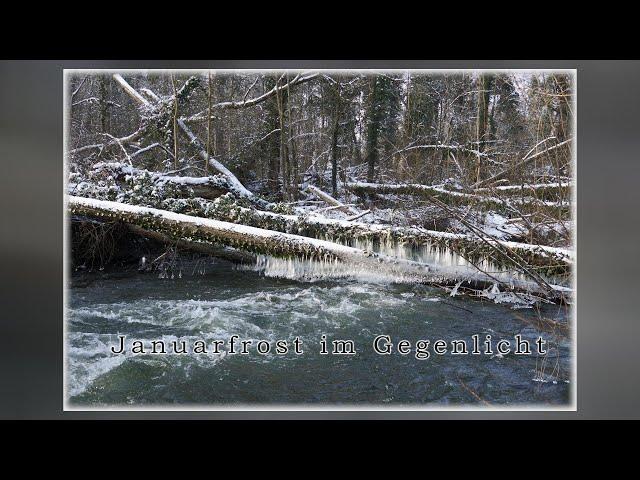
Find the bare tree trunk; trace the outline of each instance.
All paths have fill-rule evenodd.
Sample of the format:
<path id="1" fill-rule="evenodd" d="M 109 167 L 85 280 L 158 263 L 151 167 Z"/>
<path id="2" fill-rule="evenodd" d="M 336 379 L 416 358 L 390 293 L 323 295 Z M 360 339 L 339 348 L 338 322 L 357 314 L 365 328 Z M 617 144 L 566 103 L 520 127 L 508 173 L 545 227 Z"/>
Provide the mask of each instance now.
<path id="1" fill-rule="evenodd" d="M 554 77 L 554 89 L 557 96 L 558 105 L 557 108 L 557 118 L 555 128 L 556 136 L 559 142 L 563 141 L 567 138 L 570 128 L 570 108 L 569 106 L 571 98 L 568 75 L 560 74 Z"/>
<path id="2" fill-rule="evenodd" d="M 288 81 L 286 90 L 287 106 L 288 132 L 288 136 L 289 140 L 287 145 L 291 147 L 289 154 L 290 165 L 289 168 L 290 184 L 289 195 L 292 200 L 297 200 L 298 196 L 298 170 L 295 145 L 295 139 L 293 138 L 292 127 L 291 103 L 290 90 L 289 86 L 290 82 Z"/>
<path id="3" fill-rule="evenodd" d="M 177 128 L 178 108 L 177 90 L 176 88 L 174 75 L 171 73 L 171 79 L 173 88 L 174 96 L 173 102 L 174 106 L 173 121 L 173 127 L 174 149 L 174 169 L 178 169 L 178 132 Z M 207 152 L 206 159 L 208 163 L 208 154 Z"/>
<path id="4" fill-rule="evenodd" d="M 488 111 L 491 92 L 491 79 L 489 74 L 482 74 L 478 77 L 478 82 L 476 136 L 478 143 L 478 152 L 484 152 L 485 144 L 488 134 Z M 483 172 L 482 157 L 478 154 L 477 159 L 476 182 L 479 182 Z"/>
<path id="5" fill-rule="evenodd" d="M 280 90 L 277 90 L 276 96 L 278 108 L 280 135 L 280 168 L 282 176 L 282 194 L 284 201 L 289 200 L 289 192 L 290 186 L 288 152 L 287 143 L 285 139 L 285 128 L 284 113 L 283 96 Z"/>
<path id="6" fill-rule="evenodd" d="M 339 118 L 338 110 L 337 105 L 334 115 L 334 119 L 332 133 L 331 155 L 332 175 L 332 194 L 335 198 L 337 195 L 337 176 L 338 144 Z"/>
<path id="7" fill-rule="evenodd" d="M 377 103 L 378 99 L 377 91 L 378 87 L 375 75 L 370 81 L 369 102 L 367 116 L 367 131 L 366 150 L 367 172 L 367 182 L 373 182 L 375 174 L 375 168 L 378 161 L 378 155 L 379 119 L 377 113 L 378 106 Z"/>
<path id="8" fill-rule="evenodd" d="M 108 94 L 107 90 L 108 82 L 109 77 L 101 76 L 99 78 L 100 109 L 100 123 L 102 133 L 110 133 L 110 118 L 109 113 Z"/>
<path id="9" fill-rule="evenodd" d="M 210 153 L 211 141 L 211 98 L 212 90 L 211 73 L 209 69 L 208 74 L 208 107 L 207 130 L 207 140 L 205 166 L 205 174 L 208 174 L 209 166 Z"/>

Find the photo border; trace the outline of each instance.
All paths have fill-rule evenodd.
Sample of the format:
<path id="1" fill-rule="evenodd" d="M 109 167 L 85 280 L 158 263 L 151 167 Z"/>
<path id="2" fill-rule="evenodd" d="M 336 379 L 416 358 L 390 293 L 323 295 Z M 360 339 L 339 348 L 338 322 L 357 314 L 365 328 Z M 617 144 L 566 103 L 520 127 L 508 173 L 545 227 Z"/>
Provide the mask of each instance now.
<path id="1" fill-rule="evenodd" d="M 63 294 L 63 399 L 63 412 L 82 411 L 103 411 L 107 412 L 120 411 L 180 411 L 184 412 L 199 411 L 255 411 L 259 412 L 280 411 L 381 411 L 386 412 L 397 411 L 412 412 L 435 411 L 453 412 L 458 411 L 487 412 L 558 411 L 578 411 L 577 386 L 577 294 L 577 191 L 578 187 L 577 166 L 577 69 L 503 68 L 499 69 L 481 68 L 456 68 L 434 69 L 410 68 L 246 68 L 232 69 L 228 68 L 160 69 L 118 69 L 64 68 L 63 73 Z M 572 266 L 571 285 L 573 297 L 570 322 L 571 340 L 571 367 L 570 391 L 571 401 L 569 405 L 551 405 L 529 404 L 485 406 L 467 405 L 402 404 L 396 405 L 360 404 L 317 404 L 313 405 L 295 403 L 259 405 L 255 404 L 235 404 L 231 405 L 209 404 L 192 404 L 181 406 L 168 405 L 108 406 L 103 405 L 89 406 L 71 405 L 68 400 L 67 379 L 67 330 L 68 282 L 70 270 L 69 257 L 69 228 L 67 203 L 68 165 L 69 102 L 68 93 L 68 76 L 77 73 L 184 73 L 199 73 L 210 71 L 225 73 L 301 72 L 309 70 L 313 71 L 339 73 L 389 73 L 408 72 L 431 73 L 468 73 L 475 72 L 492 73 L 529 72 L 570 74 L 572 78 L 572 107 L 573 111 L 572 124 L 572 234 L 574 261 Z"/>

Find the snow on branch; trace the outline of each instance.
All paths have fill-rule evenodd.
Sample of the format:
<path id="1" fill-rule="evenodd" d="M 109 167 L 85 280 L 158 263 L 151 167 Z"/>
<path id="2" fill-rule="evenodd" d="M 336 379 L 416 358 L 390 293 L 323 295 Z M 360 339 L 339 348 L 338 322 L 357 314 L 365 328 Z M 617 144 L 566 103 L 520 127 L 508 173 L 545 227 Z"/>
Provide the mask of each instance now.
<path id="1" fill-rule="evenodd" d="M 574 138 L 570 138 L 566 140 L 530 156 L 525 156 L 525 158 L 494 175 L 484 180 L 477 182 L 470 187 L 474 189 L 490 184 L 502 178 L 512 171 L 527 164 L 546 153 L 548 153 L 572 142 Z"/>
<path id="2" fill-rule="evenodd" d="M 248 100 L 244 99 L 241 101 L 230 101 L 217 103 L 211 105 L 211 109 L 240 109 L 254 106 L 263 102 L 280 92 L 285 91 L 290 88 L 306 82 L 318 77 L 318 73 L 300 73 L 287 83 L 279 86 L 278 85 L 262 95 Z M 189 117 L 184 117 L 182 120 L 186 122 L 196 122 L 207 121 L 207 116 L 206 112 L 201 112 Z"/>
<path id="3" fill-rule="evenodd" d="M 200 156 L 212 166 L 227 178 L 230 183 L 239 196 L 246 198 L 264 208 L 270 208 L 269 203 L 257 197 L 244 186 L 231 171 L 227 169 L 224 165 L 208 154 L 202 143 L 185 123 L 183 119 L 178 119 L 177 124 L 185 135 L 189 138 L 191 144 L 195 146 Z M 122 76 L 114 73 L 113 77 L 131 98 L 143 107 L 152 109 L 153 105 L 148 101 L 126 82 Z M 191 77 L 179 91 L 178 95 L 183 91 L 187 83 L 191 83 Z"/>

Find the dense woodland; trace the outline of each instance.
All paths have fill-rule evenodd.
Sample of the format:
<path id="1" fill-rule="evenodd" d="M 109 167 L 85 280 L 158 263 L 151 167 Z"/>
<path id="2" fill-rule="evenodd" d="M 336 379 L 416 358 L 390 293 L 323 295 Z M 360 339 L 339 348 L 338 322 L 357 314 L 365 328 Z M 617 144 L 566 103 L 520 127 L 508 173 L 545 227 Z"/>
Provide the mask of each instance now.
<path id="1" fill-rule="evenodd" d="M 154 99 L 152 92 L 165 99 L 180 91 L 176 112 L 208 146 L 209 153 L 229 168 L 245 183 L 261 183 L 275 198 L 289 200 L 299 198 L 299 183 L 311 180 L 325 184 L 336 194 L 341 185 L 354 176 L 372 182 L 407 182 L 431 185 L 453 177 L 464 186 L 479 181 L 500 166 L 523 158 L 529 149 L 544 141 L 563 142 L 569 135 L 571 124 L 570 78 L 562 74 L 491 73 L 429 74 L 414 72 L 374 74 L 356 73 L 227 73 L 214 71 L 192 76 L 188 74 L 150 74 L 128 76 L 129 84 Z M 91 144 L 108 144 L 109 137 L 125 137 L 142 127 L 136 106 L 108 74 L 98 75 L 73 75 L 70 81 L 71 97 L 70 151 Z M 211 171 L 183 135 L 175 135 L 171 117 L 166 124 L 125 145 L 137 164 L 158 172 L 187 167 L 190 174 L 204 174 Z M 535 172 L 537 179 L 567 179 L 566 151 Z M 112 151 L 95 151 L 72 155 L 73 162 L 123 157 L 118 145 L 113 145 Z M 510 179 L 516 182 L 528 171 L 514 171 Z"/>
<path id="2" fill-rule="evenodd" d="M 545 290 L 542 273 L 568 273 L 573 226 L 571 217 L 573 94 L 571 74 L 540 72 L 437 72 L 407 71 L 369 72 L 282 71 L 262 72 L 181 72 L 70 73 L 67 81 L 68 135 L 68 193 L 75 198 L 102 199 L 317 238 L 377 235 L 385 226 L 394 238 L 420 243 L 426 237 L 473 259 L 490 258 L 510 265 Z M 113 218 L 136 224 L 138 228 L 189 241 L 194 237 L 135 221 L 123 214 Z M 255 245 L 232 241 L 218 231 L 212 238 L 218 244 L 252 250 Z M 86 205 L 71 211 L 77 215 L 98 214 Z M 282 253 L 282 247 L 260 247 L 269 254 Z M 526 246 L 499 247 L 509 241 Z M 454 233 L 457 237 L 438 236 L 437 232 Z"/>

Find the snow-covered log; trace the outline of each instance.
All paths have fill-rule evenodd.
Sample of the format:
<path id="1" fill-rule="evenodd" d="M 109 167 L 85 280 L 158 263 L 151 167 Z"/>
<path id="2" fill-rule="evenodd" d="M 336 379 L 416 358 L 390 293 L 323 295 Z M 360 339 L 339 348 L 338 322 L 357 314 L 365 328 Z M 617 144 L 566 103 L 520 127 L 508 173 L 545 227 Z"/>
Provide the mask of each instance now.
<path id="1" fill-rule="evenodd" d="M 258 198 L 243 185 L 231 171 L 227 169 L 224 165 L 208 154 L 202 143 L 185 123 L 182 119 L 178 119 L 177 123 L 182 132 L 186 135 L 197 150 L 199 155 L 220 173 L 225 176 L 234 189 L 241 197 L 246 198 L 262 208 L 269 208 L 270 204 L 262 199 Z M 124 80 L 122 76 L 114 73 L 113 77 L 129 96 L 140 105 L 147 109 L 160 108 L 162 104 L 153 105 L 140 94 Z"/>
<path id="2" fill-rule="evenodd" d="M 408 280 L 422 283 L 442 285 L 463 282 L 478 287 L 485 288 L 495 282 L 489 275 L 479 272 L 473 275 L 466 274 L 461 280 L 459 272 L 439 269 L 434 266 L 365 251 L 331 242 L 297 235 L 216 220 L 175 213 L 169 211 L 136 206 L 120 203 L 72 196 L 68 196 L 68 208 L 71 214 L 92 217 L 107 221 L 120 221 L 150 232 L 157 232 L 168 239 L 228 246 L 249 252 L 289 258 L 294 257 L 330 262 L 339 262 L 377 272 L 383 272 Z M 549 299 L 560 300 L 567 294 L 568 289 L 555 286 L 549 290 L 543 291 L 536 285 L 525 281 L 514 279 L 509 285 L 516 291 L 529 292 Z"/>
<path id="3" fill-rule="evenodd" d="M 427 198 L 436 196 L 446 203 L 451 204 L 458 204 L 464 202 L 474 202 L 496 205 L 500 205 L 501 202 L 497 199 L 473 194 L 448 190 L 440 186 L 432 186 L 417 184 L 386 184 L 359 182 L 350 182 L 345 185 L 347 189 L 358 195 L 370 194 L 395 194 L 412 195 Z"/>
<path id="4" fill-rule="evenodd" d="M 138 177 L 143 177 L 148 179 L 161 187 L 169 185 L 173 187 L 173 193 L 176 193 L 183 197 L 194 196 L 212 200 L 222 195 L 230 192 L 239 197 L 243 195 L 229 182 L 227 176 L 219 175 L 202 177 L 182 176 L 176 176 L 135 168 L 130 165 L 118 162 L 99 162 L 93 166 L 93 172 L 104 172 L 113 176 L 118 182 L 126 182 Z"/>
<path id="5" fill-rule="evenodd" d="M 355 216 L 360 215 L 360 212 L 354 208 L 343 204 L 339 201 L 320 189 L 312 185 L 308 185 L 306 189 L 308 191 L 321 200 L 341 210 L 350 215 Z"/>
<path id="6" fill-rule="evenodd" d="M 569 189 L 574 185 L 569 182 L 556 182 L 552 183 L 529 184 L 515 185 L 504 185 L 492 187 L 476 188 L 473 193 L 485 195 L 483 194 L 514 195 L 532 195 L 539 199 L 547 199 L 560 196 L 568 198 Z"/>
<path id="7" fill-rule="evenodd" d="M 570 204 L 566 202 L 545 201 L 540 198 L 504 198 L 496 195 L 501 192 L 488 189 L 475 193 L 469 193 L 445 189 L 440 186 L 430 186 L 418 184 L 383 184 L 359 182 L 351 182 L 346 184 L 346 188 L 358 196 L 377 194 L 377 195 L 392 194 L 411 195 L 428 199 L 436 198 L 448 205 L 460 205 L 479 204 L 489 209 L 508 212 L 512 206 L 519 212 L 523 210 L 527 213 L 537 208 L 558 210 L 562 214 L 567 214 L 570 210 Z M 534 194 L 523 187 L 520 191 L 525 194 Z M 541 190 L 536 193 L 541 196 L 545 191 Z M 494 193 L 494 195 L 484 195 L 484 193 Z"/>
<path id="8" fill-rule="evenodd" d="M 369 240 L 381 242 L 392 242 L 409 246 L 430 246 L 434 248 L 448 249 L 463 255 L 473 261 L 495 257 L 495 252 L 473 235 L 438 231 L 412 227 L 404 227 L 344 220 L 330 219 L 320 215 L 289 215 L 257 210 L 240 206 L 228 195 L 224 195 L 212 202 L 201 201 L 194 199 L 185 200 L 180 211 L 191 215 L 204 216 L 266 229 L 318 238 L 324 238 L 345 243 L 357 240 Z M 574 260 L 573 251 L 561 248 L 500 240 L 495 242 L 513 250 L 529 264 L 548 274 L 567 275 Z"/>

